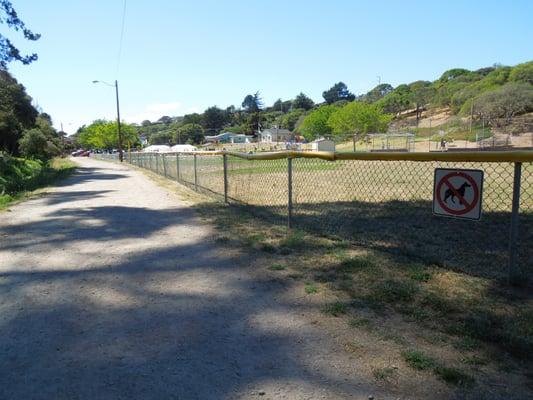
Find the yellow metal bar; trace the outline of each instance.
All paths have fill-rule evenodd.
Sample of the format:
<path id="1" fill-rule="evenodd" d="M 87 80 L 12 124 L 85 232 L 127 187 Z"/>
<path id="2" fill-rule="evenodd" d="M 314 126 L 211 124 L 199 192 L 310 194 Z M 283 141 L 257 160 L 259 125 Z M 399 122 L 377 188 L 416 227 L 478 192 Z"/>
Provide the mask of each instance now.
<path id="1" fill-rule="evenodd" d="M 461 152 L 408 152 L 404 153 L 400 152 L 360 152 L 346 153 L 324 152 L 298 151 L 265 152 L 252 154 L 226 151 L 198 151 L 196 152 L 187 152 L 179 154 L 200 155 L 204 156 L 213 155 L 226 155 L 248 160 L 274 160 L 290 158 L 316 158 L 330 161 L 341 160 L 359 160 L 406 161 L 441 161 L 466 162 L 533 162 L 533 151 L 483 151 Z"/>

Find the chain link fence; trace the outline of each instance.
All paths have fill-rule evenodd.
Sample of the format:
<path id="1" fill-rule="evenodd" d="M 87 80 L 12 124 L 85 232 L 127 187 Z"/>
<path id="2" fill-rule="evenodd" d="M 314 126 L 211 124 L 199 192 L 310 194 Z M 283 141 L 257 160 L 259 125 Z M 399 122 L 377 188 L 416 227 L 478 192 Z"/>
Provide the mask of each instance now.
<path id="1" fill-rule="evenodd" d="M 479 153 L 464 154 L 458 157 L 430 154 L 424 162 L 407 155 L 374 155 L 372 159 L 338 159 L 334 161 L 309 157 L 301 158 L 295 153 L 274 153 L 270 155 L 254 156 L 216 152 L 212 153 L 179 154 L 131 153 L 124 160 L 175 180 L 195 190 L 214 197 L 220 201 L 245 207 L 253 213 L 276 223 L 286 223 L 291 227 L 331 235 L 354 243 L 407 257 L 414 262 L 424 262 L 494 278 L 508 277 L 510 253 L 516 256 L 516 263 L 523 273 L 529 276 L 533 273 L 533 166 L 530 153 L 522 163 L 503 157 L 492 157 L 490 162 L 472 161 L 487 159 Z M 478 221 L 463 220 L 434 216 L 432 210 L 435 168 L 483 170 L 484 174 L 482 205 L 482 218 Z M 513 224 L 513 195 L 517 166 L 519 166 L 519 196 Z M 515 241 L 510 239 L 513 228 L 517 228 Z M 117 158 L 113 154 L 101 158 Z M 445 160 L 456 157 L 462 161 Z"/>

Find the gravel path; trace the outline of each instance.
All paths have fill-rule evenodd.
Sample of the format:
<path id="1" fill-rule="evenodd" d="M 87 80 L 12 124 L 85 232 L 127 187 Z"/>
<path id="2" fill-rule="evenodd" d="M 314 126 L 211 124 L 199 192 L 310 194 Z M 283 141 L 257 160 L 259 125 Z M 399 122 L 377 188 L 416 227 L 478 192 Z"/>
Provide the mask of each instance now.
<path id="1" fill-rule="evenodd" d="M 251 260 L 236 251 L 222 247 L 213 240 L 212 228 L 197 217 L 191 208 L 138 172 L 119 165 L 82 158 L 78 172 L 46 195 L 15 206 L 0 215 L 0 399 L 346 399 L 367 399 L 371 393 L 378 399 L 389 398 L 358 374 L 356 362 L 314 321 L 303 302 L 286 295 L 286 285 L 282 280 L 262 279 L 249 267 Z"/>

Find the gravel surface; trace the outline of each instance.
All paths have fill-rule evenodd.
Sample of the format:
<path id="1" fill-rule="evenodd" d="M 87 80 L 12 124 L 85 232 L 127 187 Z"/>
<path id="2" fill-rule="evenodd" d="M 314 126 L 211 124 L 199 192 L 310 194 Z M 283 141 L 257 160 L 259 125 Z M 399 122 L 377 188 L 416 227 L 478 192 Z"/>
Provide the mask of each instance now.
<path id="1" fill-rule="evenodd" d="M 17 205 L 0 215 L 0 399 L 367 399 L 371 394 L 376 399 L 396 398 L 383 392 L 358 372 L 357 362 L 317 324 L 305 303 L 288 294 L 287 283 L 280 279 L 268 279 L 252 269 L 250 257 L 214 242 L 212 229 L 174 194 L 157 185 L 139 172 L 120 165 L 88 159 L 78 159 L 79 171 L 49 193 Z"/>

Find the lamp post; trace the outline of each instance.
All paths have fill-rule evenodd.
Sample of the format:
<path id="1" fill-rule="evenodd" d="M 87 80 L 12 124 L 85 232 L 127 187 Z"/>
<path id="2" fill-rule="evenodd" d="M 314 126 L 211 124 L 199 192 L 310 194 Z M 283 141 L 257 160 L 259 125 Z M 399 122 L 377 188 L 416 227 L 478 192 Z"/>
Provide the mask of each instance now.
<path id="1" fill-rule="evenodd" d="M 119 158 L 120 162 L 123 162 L 122 138 L 121 129 L 120 114 L 119 101 L 118 82 L 116 79 L 114 85 L 106 82 L 105 81 L 93 80 L 93 83 L 102 83 L 108 86 L 115 87 L 116 97 L 117 118 L 118 136 L 118 142 Z"/>

